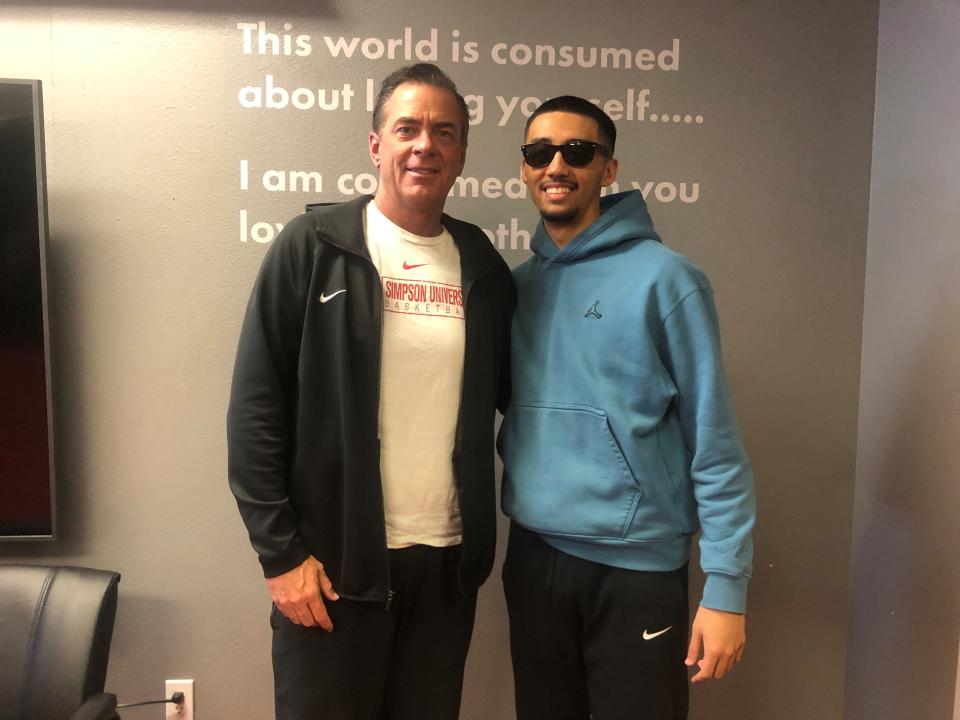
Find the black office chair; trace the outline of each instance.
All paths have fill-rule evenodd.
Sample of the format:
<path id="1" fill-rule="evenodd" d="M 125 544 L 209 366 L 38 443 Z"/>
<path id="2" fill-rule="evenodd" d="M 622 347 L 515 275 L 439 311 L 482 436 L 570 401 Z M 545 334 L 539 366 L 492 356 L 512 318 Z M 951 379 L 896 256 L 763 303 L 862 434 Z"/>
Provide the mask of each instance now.
<path id="1" fill-rule="evenodd" d="M 117 720 L 116 695 L 103 692 L 117 604 L 119 573 L 75 567 L 0 565 L 0 716 L 0 720 Z"/>

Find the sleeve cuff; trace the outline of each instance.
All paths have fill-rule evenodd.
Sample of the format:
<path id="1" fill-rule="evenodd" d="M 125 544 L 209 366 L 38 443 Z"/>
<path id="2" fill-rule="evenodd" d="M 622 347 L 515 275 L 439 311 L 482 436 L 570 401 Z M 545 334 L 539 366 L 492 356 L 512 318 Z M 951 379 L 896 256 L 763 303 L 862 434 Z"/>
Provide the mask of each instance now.
<path id="1" fill-rule="evenodd" d="M 701 603 L 702 606 L 716 610 L 744 614 L 746 610 L 746 598 L 749 579 L 745 577 L 740 577 L 708 572 Z"/>
<path id="2" fill-rule="evenodd" d="M 303 546 L 299 544 L 279 554 L 274 555 L 269 558 L 261 556 L 259 558 L 263 570 L 264 576 L 267 579 L 281 575 L 297 567 L 307 560 L 310 555 L 309 551 Z"/>

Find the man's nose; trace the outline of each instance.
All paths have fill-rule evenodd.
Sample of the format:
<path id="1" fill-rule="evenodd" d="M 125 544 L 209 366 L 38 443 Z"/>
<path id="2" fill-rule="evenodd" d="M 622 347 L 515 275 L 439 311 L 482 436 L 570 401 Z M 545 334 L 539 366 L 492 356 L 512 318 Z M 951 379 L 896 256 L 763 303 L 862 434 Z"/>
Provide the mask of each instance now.
<path id="1" fill-rule="evenodd" d="M 569 167 L 563 158 L 561 151 L 558 149 L 554 154 L 554 155 L 547 167 L 546 170 L 549 175 L 564 175 L 568 173 Z"/>
<path id="2" fill-rule="evenodd" d="M 424 128 L 420 133 L 416 140 L 414 147 L 415 152 L 426 153 L 432 152 L 434 145 L 434 141 L 429 129 Z"/>

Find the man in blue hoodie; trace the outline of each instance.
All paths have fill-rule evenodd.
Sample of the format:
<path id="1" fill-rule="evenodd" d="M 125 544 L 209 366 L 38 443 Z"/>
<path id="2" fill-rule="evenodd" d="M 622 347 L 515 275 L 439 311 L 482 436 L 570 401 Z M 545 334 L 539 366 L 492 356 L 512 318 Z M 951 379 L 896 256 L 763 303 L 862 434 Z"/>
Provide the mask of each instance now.
<path id="1" fill-rule="evenodd" d="M 722 677 L 743 657 L 746 593 L 751 567 L 755 506 L 751 466 L 743 447 L 724 372 L 712 290 L 702 270 L 661 244 L 639 191 L 600 196 L 616 178 L 615 127 L 608 115 L 586 100 L 566 95 L 546 102 L 531 115 L 524 134 L 522 177 L 542 217 L 532 241 L 533 257 L 514 270 L 519 298 L 512 333 L 513 394 L 499 440 L 504 464 L 503 508 L 512 520 L 503 578 L 509 613 L 518 718 L 678 720 L 688 715 L 687 667 L 697 666 L 693 683 Z M 691 541 L 698 529 L 706 585 L 688 637 L 687 567 Z"/>

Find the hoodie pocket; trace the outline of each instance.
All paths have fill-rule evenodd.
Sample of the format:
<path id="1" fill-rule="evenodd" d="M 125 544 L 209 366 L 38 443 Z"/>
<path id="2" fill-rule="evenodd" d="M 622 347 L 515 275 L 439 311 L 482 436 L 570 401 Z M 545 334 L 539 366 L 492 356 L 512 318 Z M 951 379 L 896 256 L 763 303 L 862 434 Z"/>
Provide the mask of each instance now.
<path id="1" fill-rule="evenodd" d="M 538 403 L 515 403 L 510 406 L 503 425 L 501 446 L 506 476 L 503 492 L 504 511 L 526 528 L 557 535 L 620 539 L 625 536 L 642 494 L 642 490 L 624 457 L 605 412 L 587 406 Z"/>

